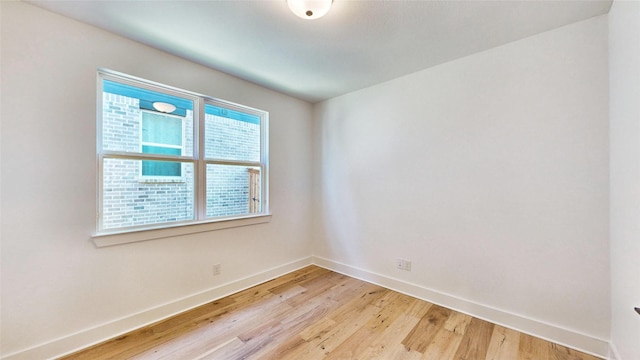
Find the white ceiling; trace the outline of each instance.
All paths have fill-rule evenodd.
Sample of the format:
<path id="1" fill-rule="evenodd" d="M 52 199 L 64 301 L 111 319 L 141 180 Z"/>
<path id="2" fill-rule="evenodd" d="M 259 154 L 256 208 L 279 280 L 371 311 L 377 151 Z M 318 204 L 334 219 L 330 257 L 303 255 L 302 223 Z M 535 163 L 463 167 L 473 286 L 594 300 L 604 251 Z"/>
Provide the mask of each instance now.
<path id="1" fill-rule="evenodd" d="M 489 1 L 373 0 L 369 1 L 334 0 L 332 8 L 325 17 L 315 20 L 302 20 L 290 12 L 285 0 L 223 1 L 102 1 L 98 0 L 54 1 L 33 0 L 28 2 L 210 67 L 311 102 L 327 99 L 548 30 L 608 12 L 612 0 L 548 1 Z"/>

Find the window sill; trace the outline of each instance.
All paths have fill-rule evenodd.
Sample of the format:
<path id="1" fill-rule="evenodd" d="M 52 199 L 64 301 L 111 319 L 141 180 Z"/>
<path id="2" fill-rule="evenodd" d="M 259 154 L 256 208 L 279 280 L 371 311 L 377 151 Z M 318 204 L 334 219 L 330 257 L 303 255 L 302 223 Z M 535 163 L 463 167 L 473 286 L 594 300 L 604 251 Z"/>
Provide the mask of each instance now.
<path id="1" fill-rule="evenodd" d="M 271 214 L 263 214 L 238 218 L 224 219 L 195 223 L 183 224 L 167 227 L 130 230 L 121 230 L 107 231 L 94 234 L 92 237 L 94 244 L 98 247 L 104 247 L 130 243 L 191 234 L 252 225 L 264 223 L 268 223 L 271 219 Z"/>

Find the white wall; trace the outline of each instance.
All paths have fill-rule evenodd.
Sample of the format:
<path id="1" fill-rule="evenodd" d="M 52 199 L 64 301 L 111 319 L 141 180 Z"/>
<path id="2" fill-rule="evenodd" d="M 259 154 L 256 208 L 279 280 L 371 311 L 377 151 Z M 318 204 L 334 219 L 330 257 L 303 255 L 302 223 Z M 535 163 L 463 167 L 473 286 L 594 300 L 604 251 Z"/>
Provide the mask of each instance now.
<path id="1" fill-rule="evenodd" d="M 618 360 L 640 359 L 640 316 L 634 312 L 633 307 L 640 307 L 640 1 L 619 1 L 615 0 L 609 14 L 610 115 L 611 171 L 611 291 L 612 298 L 611 303 L 611 338 L 613 353 Z"/>
<path id="2" fill-rule="evenodd" d="M 168 304 L 186 305 L 185 298 L 205 301 L 208 291 L 228 282 L 243 285 L 309 261 L 310 206 L 307 201 L 311 180 L 311 105 L 195 64 L 24 3 L 2 1 L 2 44 L 2 259 L 2 354 L 6 355 L 36 346 L 35 350 L 18 355 L 28 358 L 43 358 L 103 335 L 166 314 Z M 95 127 L 96 107 L 96 71 L 99 66 L 270 111 L 271 197 L 272 222 L 265 224 L 97 249 L 89 239 L 95 225 L 96 193 Z M 222 263 L 222 276 L 212 277 L 213 263 Z M 71 341 L 53 341 L 71 335 Z M 233 284 L 223 291 L 238 290 Z M 115 320 L 115 324 L 99 327 Z"/>
<path id="3" fill-rule="evenodd" d="M 607 16 L 601 16 L 476 54 L 318 104 L 315 108 L 314 131 L 315 192 L 314 254 L 324 262 L 362 277 L 431 290 L 450 306 L 485 311 L 484 317 L 595 353 L 606 354 L 609 327 L 608 122 Z M 395 269 L 394 259 L 400 257 L 412 260 L 412 272 Z M 564 339 L 553 338 L 555 330 L 572 334 Z"/>

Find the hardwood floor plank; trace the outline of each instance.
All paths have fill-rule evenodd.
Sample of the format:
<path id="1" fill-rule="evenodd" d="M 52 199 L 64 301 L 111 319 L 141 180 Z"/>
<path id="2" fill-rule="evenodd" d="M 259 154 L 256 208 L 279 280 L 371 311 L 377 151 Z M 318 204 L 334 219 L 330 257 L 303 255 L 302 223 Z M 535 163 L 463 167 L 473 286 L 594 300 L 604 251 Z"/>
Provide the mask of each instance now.
<path id="1" fill-rule="evenodd" d="M 447 320 L 445 321 L 444 326 L 445 329 L 458 334 L 464 334 L 469 324 L 473 318 L 471 316 L 461 313 L 453 311 Z"/>
<path id="2" fill-rule="evenodd" d="M 296 342 L 304 341 L 297 335 L 306 327 L 324 317 L 334 303 L 322 297 L 315 297 L 305 304 L 295 308 L 282 316 L 275 318 L 264 325 L 251 330 L 238 336 L 246 344 L 241 350 L 235 353 L 233 359 L 248 358 L 274 358 L 281 351 L 280 346 L 291 346 L 286 342 L 293 337 Z M 280 343 L 275 340 L 281 339 Z"/>
<path id="3" fill-rule="evenodd" d="M 527 360 L 550 359 L 550 343 L 541 339 L 525 334 L 520 333 L 520 337 L 518 353 L 518 360 Z"/>
<path id="4" fill-rule="evenodd" d="M 234 353 L 244 346 L 244 344 L 238 337 L 234 337 L 213 350 L 207 353 L 202 354 L 193 360 L 211 360 L 228 359 Z"/>
<path id="5" fill-rule="evenodd" d="M 443 327 L 436 333 L 431 342 L 427 347 L 421 359 L 435 360 L 442 359 L 453 359 L 463 338 L 463 335 L 447 329 Z"/>
<path id="6" fill-rule="evenodd" d="M 329 332 L 338 325 L 334 320 L 326 316 L 302 330 L 300 334 L 298 335 L 308 343 L 311 339 L 320 337 Z"/>
<path id="7" fill-rule="evenodd" d="M 361 358 L 364 359 L 382 359 L 405 360 L 418 360 L 422 358 L 422 354 L 414 350 L 407 349 L 404 345 L 398 343 L 396 344 L 392 344 L 385 346 L 385 351 L 378 356 L 375 356 L 367 358 Z"/>
<path id="8" fill-rule="evenodd" d="M 472 317 L 458 312 L 452 312 L 445 322 L 442 328 L 437 333 L 425 351 L 422 359 L 436 360 L 437 359 L 453 359 L 461 342 Z"/>
<path id="9" fill-rule="evenodd" d="M 324 359 L 325 357 L 334 358 L 330 354 L 370 320 L 376 314 L 381 310 L 373 305 L 368 305 L 367 307 L 358 309 L 346 315 L 340 317 L 340 321 L 336 322 L 336 326 L 325 332 L 318 333 L 303 346 L 284 355 L 282 359 L 292 360 L 303 359 Z"/>
<path id="10" fill-rule="evenodd" d="M 299 284 L 307 290 L 295 297 L 288 299 L 287 303 L 293 307 L 299 306 L 319 296 L 323 296 L 328 301 L 334 301 L 338 302 L 342 297 L 344 292 L 348 290 L 348 288 L 341 285 L 348 280 L 342 275 L 333 272 L 332 275 L 328 275 L 317 279 L 312 283 L 301 283 Z"/>
<path id="11" fill-rule="evenodd" d="M 341 324 L 333 330 L 321 335 L 317 336 L 304 347 L 301 351 L 293 352 L 285 357 L 292 359 L 301 359 L 322 358 L 331 353 L 331 357 L 340 357 L 333 352 L 338 346 L 342 344 L 370 321 L 375 315 L 380 313 L 381 309 L 375 305 L 381 297 L 388 296 L 389 291 L 378 291 L 378 287 L 371 289 L 365 289 L 364 294 L 353 301 L 348 302 L 334 312 L 328 314 L 335 322 Z M 363 309 L 362 304 L 366 304 Z M 344 309 L 350 310 L 345 312 Z"/>
<path id="12" fill-rule="evenodd" d="M 429 302 L 423 301 L 416 301 L 407 309 L 406 314 L 420 319 L 421 318 L 426 314 L 429 309 L 433 304 Z"/>
<path id="13" fill-rule="evenodd" d="M 226 297 L 203 305 L 189 312 L 183 313 L 146 327 L 118 337 L 114 339 L 90 348 L 82 352 L 75 355 L 74 359 L 82 360 L 86 359 L 88 360 L 101 358 L 109 354 L 115 355 L 129 353 L 134 349 L 134 351 L 143 351 L 141 344 L 149 343 L 151 347 L 153 343 L 161 344 L 164 339 L 169 339 L 173 336 L 178 336 L 185 327 L 185 325 L 203 318 L 210 318 L 221 312 L 225 311 L 236 304 L 235 300 L 229 297 Z"/>
<path id="14" fill-rule="evenodd" d="M 427 312 L 418 323 L 411 331 L 401 343 L 409 350 L 414 350 L 423 354 L 437 333 L 444 325 L 451 314 L 451 310 L 445 308 L 437 305 L 432 305 Z"/>
<path id="15" fill-rule="evenodd" d="M 469 360 L 484 359 L 487 353 L 495 324 L 490 323 L 476 318 L 472 318 L 463 336 L 463 338 L 454 357 L 460 360 Z"/>
<path id="16" fill-rule="evenodd" d="M 387 289 L 314 266 L 309 266 L 280 277 L 110 340 L 62 358 L 101 360 L 105 359 L 204 360 L 272 359 L 277 360 L 375 359 L 488 360 L 595 360 L 595 357 L 512 330 Z"/>
<path id="17" fill-rule="evenodd" d="M 360 285 L 357 292 L 352 293 L 350 297 L 346 297 L 337 308 L 331 311 L 328 316 L 337 322 L 341 322 L 343 318 L 348 317 L 350 313 L 361 311 L 368 307 L 379 298 L 385 295 L 390 290 L 388 290 L 376 285 L 365 283 Z"/>
<path id="18" fill-rule="evenodd" d="M 265 289 L 274 294 L 278 294 L 284 291 L 288 288 L 297 285 L 302 282 L 309 280 L 315 279 L 323 275 L 331 273 L 330 271 L 322 268 L 314 267 L 306 267 L 291 274 L 291 276 L 285 275 L 283 279 L 279 278 L 270 281 L 264 284 L 264 289 Z"/>
<path id="19" fill-rule="evenodd" d="M 331 357 L 356 359 L 360 353 L 366 350 L 370 341 L 381 334 L 411 305 L 413 298 L 407 296 L 393 291 L 390 291 L 373 303 L 374 306 L 380 308 L 380 311 L 331 353 Z"/>
<path id="20" fill-rule="evenodd" d="M 367 348 L 363 350 L 361 354 L 362 358 L 380 359 L 413 358 L 419 359 L 421 354 L 417 352 L 405 349 L 401 342 L 407 334 L 420 320 L 419 318 L 403 313 L 383 331 L 373 338 L 368 341 Z M 399 345 L 397 347 L 388 345 L 393 344 Z"/>
<path id="21" fill-rule="evenodd" d="M 516 331 L 501 326 L 495 325 L 485 360 L 517 359 L 520 338 L 520 334 Z"/>
<path id="22" fill-rule="evenodd" d="M 206 326 L 195 327 L 188 332 L 188 336 L 181 336 L 165 340 L 160 345 L 155 345 L 144 352 L 137 354 L 123 353 L 120 354 L 137 360 L 148 359 L 175 359 L 180 358 L 185 359 L 193 357 L 206 348 L 211 349 L 227 341 L 230 336 L 236 336 L 240 333 L 252 329 L 256 323 L 262 323 L 274 317 L 278 317 L 291 311 L 292 307 L 283 300 L 304 290 L 299 287 L 288 288 L 288 293 L 284 293 L 277 297 L 273 295 L 268 298 L 263 298 L 264 304 L 269 303 L 269 311 L 264 311 L 263 307 L 253 303 L 246 307 L 240 307 L 238 311 L 223 313 L 219 317 L 208 319 Z"/>

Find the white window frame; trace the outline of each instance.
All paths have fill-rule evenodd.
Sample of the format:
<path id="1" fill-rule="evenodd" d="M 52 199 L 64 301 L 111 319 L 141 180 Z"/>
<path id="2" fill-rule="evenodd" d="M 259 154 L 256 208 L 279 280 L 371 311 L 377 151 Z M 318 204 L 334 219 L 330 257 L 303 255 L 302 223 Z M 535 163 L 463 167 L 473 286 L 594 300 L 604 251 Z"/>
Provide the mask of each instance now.
<path id="1" fill-rule="evenodd" d="M 95 244 L 99 247 L 156 239 L 269 222 L 271 217 L 269 210 L 269 159 L 268 128 L 269 116 L 268 112 L 165 85 L 105 69 L 98 69 L 97 84 L 97 121 L 96 140 L 97 156 L 97 199 L 96 230 L 92 237 Z M 103 160 L 112 158 L 146 160 L 179 161 L 194 164 L 194 220 L 171 222 L 149 225 L 104 229 L 102 223 L 103 199 Z M 132 152 L 104 150 L 102 145 L 103 87 L 103 79 L 183 98 L 193 101 L 193 156 L 184 156 L 185 133 L 183 124 L 183 152 L 181 156 L 168 156 L 142 153 L 142 147 L 139 153 Z M 260 162 L 223 160 L 205 158 L 204 138 L 205 120 L 205 103 L 243 112 L 260 117 Z M 206 164 L 224 164 L 260 167 L 261 197 L 261 212 L 235 216 L 206 218 Z"/>

